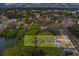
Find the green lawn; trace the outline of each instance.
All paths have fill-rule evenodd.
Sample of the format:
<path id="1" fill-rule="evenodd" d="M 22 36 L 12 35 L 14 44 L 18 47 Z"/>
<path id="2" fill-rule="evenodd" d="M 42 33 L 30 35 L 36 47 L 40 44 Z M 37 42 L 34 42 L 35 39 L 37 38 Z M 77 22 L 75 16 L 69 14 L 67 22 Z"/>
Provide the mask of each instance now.
<path id="1" fill-rule="evenodd" d="M 35 39 L 35 35 L 31 36 L 33 35 L 25 35 L 24 40 L 24 45 L 27 46 L 35 46 L 35 44 L 33 43 Z"/>
<path id="2" fill-rule="evenodd" d="M 55 43 L 55 39 L 53 35 L 36 35 L 38 36 L 32 35 L 25 35 L 24 40 L 24 45 L 27 46 L 35 46 L 37 42 L 37 46 L 46 47 L 56 47 Z M 36 41 L 36 42 L 35 43 L 35 41 Z"/>
<path id="3" fill-rule="evenodd" d="M 39 44 L 38 45 L 42 47 L 56 47 L 55 42 L 55 37 L 52 35 L 38 35 L 37 38 L 37 40 Z"/>
<path id="4" fill-rule="evenodd" d="M 63 52 L 64 51 L 60 48 L 57 48 L 55 44 L 55 37 L 52 35 L 41 35 L 37 36 L 33 35 L 25 35 L 24 40 L 24 46 L 26 47 L 26 51 L 29 53 L 31 53 L 27 51 L 31 51 L 32 53 L 32 50 L 34 54 L 39 55 L 36 53 L 36 49 L 35 51 L 34 49 L 36 45 L 35 45 L 37 42 L 38 49 L 43 51 L 42 54 L 40 54 L 41 56 L 44 52 L 46 56 L 60 56 L 64 55 Z M 40 53 L 42 52 L 38 52 Z M 36 41 L 36 42 L 35 43 L 35 41 Z"/>

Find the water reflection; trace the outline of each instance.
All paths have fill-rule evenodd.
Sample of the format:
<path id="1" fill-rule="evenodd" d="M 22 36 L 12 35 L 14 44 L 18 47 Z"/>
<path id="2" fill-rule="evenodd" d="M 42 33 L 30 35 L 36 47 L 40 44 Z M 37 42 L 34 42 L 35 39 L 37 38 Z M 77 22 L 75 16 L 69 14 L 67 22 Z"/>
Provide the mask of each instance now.
<path id="1" fill-rule="evenodd" d="M 3 55 L 4 50 L 8 48 L 14 47 L 16 42 L 15 39 L 12 39 L 0 38 L 0 55 Z"/>

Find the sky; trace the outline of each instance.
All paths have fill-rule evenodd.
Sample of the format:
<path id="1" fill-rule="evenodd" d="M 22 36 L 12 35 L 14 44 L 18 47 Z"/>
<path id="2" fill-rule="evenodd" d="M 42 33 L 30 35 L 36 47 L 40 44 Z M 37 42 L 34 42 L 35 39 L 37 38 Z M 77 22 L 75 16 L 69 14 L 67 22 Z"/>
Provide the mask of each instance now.
<path id="1" fill-rule="evenodd" d="M 49 3 L 72 3 L 70 2 L 74 3 L 78 3 L 79 1 L 79 0 L 0 0 L 0 3 L 46 3 L 44 2 Z"/>

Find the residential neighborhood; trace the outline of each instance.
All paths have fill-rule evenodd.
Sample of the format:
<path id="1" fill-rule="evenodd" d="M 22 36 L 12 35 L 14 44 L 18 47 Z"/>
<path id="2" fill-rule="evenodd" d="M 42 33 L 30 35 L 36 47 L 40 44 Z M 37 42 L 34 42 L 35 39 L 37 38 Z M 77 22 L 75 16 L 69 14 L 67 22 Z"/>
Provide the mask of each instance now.
<path id="1" fill-rule="evenodd" d="M 79 56 L 79 10 L 74 10 L 52 9 L 0 9 L 0 55 L 7 56 Z M 4 43 L 5 41 L 7 43 Z M 3 43 L 1 43 L 2 41 Z"/>

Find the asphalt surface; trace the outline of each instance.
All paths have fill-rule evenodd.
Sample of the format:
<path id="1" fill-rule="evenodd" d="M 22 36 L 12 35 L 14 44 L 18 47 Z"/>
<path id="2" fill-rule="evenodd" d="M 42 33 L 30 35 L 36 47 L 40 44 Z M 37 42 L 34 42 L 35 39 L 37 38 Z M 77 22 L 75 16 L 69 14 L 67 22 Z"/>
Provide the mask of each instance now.
<path id="1" fill-rule="evenodd" d="M 74 46 L 75 48 L 74 49 L 70 49 L 74 54 L 75 56 L 79 56 L 79 44 L 78 40 L 73 34 L 68 31 L 67 26 L 68 21 L 66 20 L 64 20 L 64 33 L 63 31 L 64 35 L 68 35 L 67 36 Z"/>

